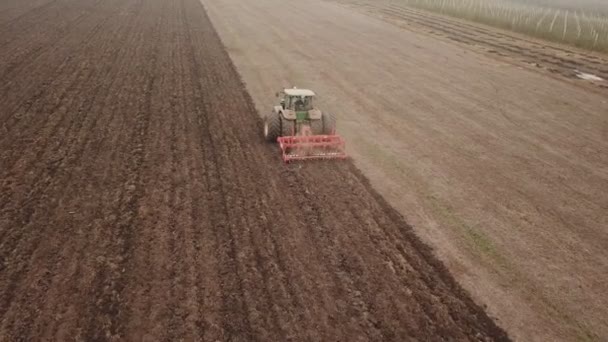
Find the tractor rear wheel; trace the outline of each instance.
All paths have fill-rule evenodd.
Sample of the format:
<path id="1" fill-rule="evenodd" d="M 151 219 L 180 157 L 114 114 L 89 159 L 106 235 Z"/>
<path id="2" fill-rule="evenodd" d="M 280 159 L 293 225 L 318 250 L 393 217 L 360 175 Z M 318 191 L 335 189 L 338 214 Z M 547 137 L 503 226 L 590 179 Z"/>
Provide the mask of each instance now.
<path id="1" fill-rule="evenodd" d="M 323 112 L 322 116 L 323 126 L 323 133 L 327 135 L 331 135 L 335 134 L 336 128 L 336 120 L 332 113 Z"/>
<path id="2" fill-rule="evenodd" d="M 292 136 L 296 135 L 295 132 L 295 121 L 291 120 L 288 120 L 283 117 L 281 117 L 281 136 Z"/>
<path id="3" fill-rule="evenodd" d="M 264 122 L 264 137 L 266 141 L 272 142 L 276 142 L 277 138 L 281 135 L 281 119 L 278 113 L 273 111 L 265 117 Z"/>

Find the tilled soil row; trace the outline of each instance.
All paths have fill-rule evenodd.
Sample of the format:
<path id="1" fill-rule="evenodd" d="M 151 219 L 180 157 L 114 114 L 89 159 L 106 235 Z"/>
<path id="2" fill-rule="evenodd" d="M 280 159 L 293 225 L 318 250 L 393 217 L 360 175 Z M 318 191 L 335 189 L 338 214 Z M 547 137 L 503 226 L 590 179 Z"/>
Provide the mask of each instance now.
<path id="1" fill-rule="evenodd" d="M 3 340 L 76 339 L 228 340 L 434 340 L 438 339 L 507 340 L 506 335 L 463 291 L 399 215 L 387 205 L 350 162 L 318 162 L 283 166 L 276 147 L 262 142 L 258 115 L 201 4 L 196 0 L 154 1 L 125 1 L 63 0 L 22 4 L 34 9 L 0 17 L 2 90 L 0 120 L 0 334 Z"/>

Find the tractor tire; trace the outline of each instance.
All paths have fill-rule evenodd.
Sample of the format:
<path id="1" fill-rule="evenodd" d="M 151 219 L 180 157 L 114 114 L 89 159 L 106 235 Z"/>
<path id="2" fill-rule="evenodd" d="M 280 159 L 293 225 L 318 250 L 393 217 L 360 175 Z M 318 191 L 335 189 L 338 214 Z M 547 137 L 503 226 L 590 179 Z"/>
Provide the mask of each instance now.
<path id="1" fill-rule="evenodd" d="M 271 142 L 276 142 L 277 138 L 281 135 L 281 119 L 279 114 L 273 111 L 265 117 L 264 122 L 264 137 L 266 141 Z"/>
<path id="2" fill-rule="evenodd" d="M 323 128 L 323 134 L 330 135 L 331 135 L 335 134 L 336 130 L 336 120 L 332 113 L 323 112 L 322 116 Z"/>
<path id="3" fill-rule="evenodd" d="M 325 134 L 324 131 L 323 120 L 321 119 L 317 119 L 319 120 L 312 120 L 310 121 L 310 125 L 311 131 L 313 135 L 321 135 Z"/>
<path id="4" fill-rule="evenodd" d="M 291 120 L 288 120 L 282 117 L 280 118 L 281 122 L 281 136 L 292 136 L 296 135 L 295 128 L 295 121 Z"/>

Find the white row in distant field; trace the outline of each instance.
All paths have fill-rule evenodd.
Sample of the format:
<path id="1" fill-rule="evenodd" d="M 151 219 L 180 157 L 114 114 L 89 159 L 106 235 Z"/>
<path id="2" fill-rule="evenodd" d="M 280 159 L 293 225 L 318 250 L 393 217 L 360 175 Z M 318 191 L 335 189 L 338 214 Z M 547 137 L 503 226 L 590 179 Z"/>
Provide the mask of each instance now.
<path id="1" fill-rule="evenodd" d="M 571 9 L 505 0 L 392 0 L 393 3 L 404 3 L 410 6 L 482 23 L 558 42 L 564 43 L 592 50 L 608 52 L 608 5 L 606 12 L 584 8 L 578 9 Z"/>

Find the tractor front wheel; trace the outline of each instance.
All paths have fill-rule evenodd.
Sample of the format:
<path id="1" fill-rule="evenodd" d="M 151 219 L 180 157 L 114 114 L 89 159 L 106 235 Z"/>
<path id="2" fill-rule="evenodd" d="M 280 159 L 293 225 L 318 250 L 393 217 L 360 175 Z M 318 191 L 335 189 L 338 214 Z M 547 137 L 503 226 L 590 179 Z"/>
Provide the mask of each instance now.
<path id="1" fill-rule="evenodd" d="M 288 120 L 284 118 L 281 118 L 281 136 L 292 136 L 296 135 L 295 130 L 295 121 L 291 120 Z"/>
<path id="2" fill-rule="evenodd" d="M 277 138 L 281 135 L 281 119 L 278 113 L 273 111 L 265 117 L 264 122 L 264 137 L 266 141 L 272 142 L 276 142 Z"/>

